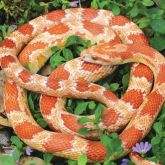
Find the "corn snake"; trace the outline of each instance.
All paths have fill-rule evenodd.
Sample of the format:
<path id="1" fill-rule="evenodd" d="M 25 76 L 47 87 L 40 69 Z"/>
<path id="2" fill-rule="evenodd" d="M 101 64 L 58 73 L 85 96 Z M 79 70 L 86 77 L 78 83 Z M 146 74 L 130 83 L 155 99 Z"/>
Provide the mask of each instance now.
<path id="1" fill-rule="evenodd" d="M 80 22 L 81 20 L 88 27 L 88 31 L 96 38 L 96 34 L 98 31 L 102 31 L 99 25 L 100 19 L 103 20 L 103 25 L 106 26 L 111 22 L 111 28 L 119 35 L 120 39 L 116 37 L 115 33 L 109 32 L 108 33 L 115 38 L 115 42 L 110 40 L 109 46 L 112 46 L 121 40 L 126 44 L 130 44 L 133 42 L 141 44 L 148 45 L 145 36 L 137 26 L 124 17 L 117 16 L 113 16 L 112 13 L 103 10 L 81 9 L 70 9 L 63 11 L 56 11 L 37 18 L 22 26 L 15 32 L 9 35 L 9 37 L 5 39 L 1 45 L 0 51 L 2 55 L 1 60 L 1 67 L 6 71 L 6 75 L 24 88 L 39 92 L 53 96 L 65 97 L 88 98 L 97 99 L 109 106 L 113 103 L 109 102 L 113 99 L 114 103 L 117 99 L 112 93 L 97 85 L 88 83 L 83 81 L 79 82 L 76 89 L 71 88 L 73 87 L 72 81 L 62 82 L 63 88 L 58 91 L 59 85 L 58 80 L 68 79 L 68 76 L 62 79 L 55 76 L 57 78 L 47 78 L 35 75 L 25 70 L 19 65 L 14 65 L 17 61 L 16 57 L 15 57 L 26 43 L 38 34 L 48 29 L 48 32 L 43 33 L 43 39 L 45 34 L 49 32 L 50 33 L 58 36 L 52 44 L 56 44 L 60 46 L 64 40 L 57 38 L 62 36 L 64 39 L 72 33 L 69 32 L 68 34 L 64 33 L 71 29 L 76 34 L 84 37 L 84 33 L 80 34 L 75 32 L 75 28 L 84 28 Z M 5 86 L 6 93 L 5 91 L 6 112 L 17 134 L 28 144 L 40 150 L 45 151 L 56 152 L 56 155 L 67 157 L 75 159 L 82 153 L 87 153 L 88 159 L 92 161 L 99 161 L 104 160 L 106 153 L 104 146 L 98 142 L 89 142 L 89 141 L 76 136 L 71 135 L 64 133 L 54 133 L 43 130 L 37 126 L 33 119 L 27 115 L 29 114 L 23 92 L 23 90 L 10 80 Z M 103 120 L 107 121 L 107 126 L 116 123 L 118 120 L 112 123 L 106 117 L 112 111 L 107 111 Z M 143 81 L 147 80 L 152 81 L 152 75 L 146 67 L 147 78 Z M 128 144 L 125 154 L 129 152 L 134 142 L 127 142 Z M 101 91 L 99 100 L 95 95 L 93 97 L 93 91 Z M 151 86 L 149 85 L 148 90 L 144 89 L 143 88 L 144 96 L 149 92 Z M 19 95 L 18 103 L 13 103 L 11 97 L 18 98 Z M 108 71 L 99 77 L 101 77 L 109 73 L 110 67 L 101 66 L 107 69 Z M 137 100 L 137 104 L 134 105 L 136 109 L 140 105 L 142 101 Z M 99 38 L 101 43 L 104 44 L 103 39 L 107 34 Z M 26 133 L 18 131 L 26 127 L 27 129 Z M 129 121 L 133 114 L 132 113 L 122 126 Z M 21 62 L 25 63 L 28 57 L 26 55 Z M 102 90 L 107 97 L 102 97 Z M 135 71 L 139 77 L 144 75 L 139 75 L 138 71 Z M 70 131 L 75 132 L 80 128 L 77 125 L 78 129 Z M 141 69 L 142 65 L 139 66 L 133 66 Z M 37 42 L 41 36 L 35 38 Z M 83 91 L 85 90 L 83 89 L 91 91 L 88 93 Z M 129 32 L 129 23 L 132 28 Z M 131 99 L 127 96 L 125 101 Z M 66 89 L 71 89 L 67 94 Z M 34 73 L 36 71 L 35 64 L 34 65 Z M 10 102 L 13 106 L 7 106 Z M 17 111 L 21 113 L 17 117 Z M 116 131 L 121 125 L 117 125 Z M 38 141 L 42 141 L 42 144 L 38 144 Z M 20 102 L 21 99 L 25 101 L 24 103 Z M 97 75 L 96 77 L 93 81 L 97 80 Z M 39 21 L 41 25 L 37 25 Z M 36 43 L 32 40 L 32 44 Z M 9 56 L 10 52 L 13 56 Z M 13 118 L 17 118 L 16 122 Z M 71 144 L 73 148 L 70 150 Z M 63 23 L 68 23 L 67 26 Z M 40 59 L 43 60 L 43 55 Z M 26 53 L 26 46 L 24 52 Z M 122 117 L 119 123 L 120 123 L 123 118 Z M 113 127 L 108 129 L 112 130 Z M 31 141 L 32 138 L 36 139 Z M 26 116 L 23 118 L 20 116 Z M 97 148 L 99 152 L 96 152 Z M 92 29 L 97 29 L 96 31 Z M 53 145 L 51 141 L 53 141 Z M 76 122 L 75 118 L 73 117 Z"/>

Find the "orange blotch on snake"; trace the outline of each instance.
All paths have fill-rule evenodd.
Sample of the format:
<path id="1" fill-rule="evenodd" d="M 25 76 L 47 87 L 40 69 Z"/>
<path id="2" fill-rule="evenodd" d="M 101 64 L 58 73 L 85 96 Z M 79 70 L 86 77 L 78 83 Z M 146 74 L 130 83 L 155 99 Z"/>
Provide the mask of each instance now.
<path id="1" fill-rule="evenodd" d="M 20 138 L 25 139 L 32 139 L 34 135 L 44 130 L 38 126 L 34 125 L 31 123 L 27 121 L 25 121 L 19 125 L 18 124 L 15 128 L 16 133 L 18 134 Z M 22 131 L 25 130 L 27 131 Z"/>
<path id="2" fill-rule="evenodd" d="M 66 25 L 62 23 L 61 23 L 57 25 L 56 25 L 52 28 L 51 28 L 47 31 L 51 34 L 62 34 L 67 32 L 68 30 L 69 32 L 69 27 Z"/>
<path id="3" fill-rule="evenodd" d="M 51 74 L 51 75 L 48 77 L 59 81 L 64 80 L 68 80 L 69 78 L 70 73 L 64 68 L 64 65 L 61 65 L 55 69 Z"/>
<path id="4" fill-rule="evenodd" d="M 60 88 L 60 86 L 59 82 L 51 78 L 48 78 L 47 82 L 47 86 L 50 88 L 54 89 L 55 90 L 59 88 Z"/>
<path id="5" fill-rule="evenodd" d="M 149 95 L 147 99 L 147 102 L 143 108 L 140 113 L 141 116 L 146 115 L 148 115 L 152 117 L 156 115 L 158 110 L 160 107 L 161 104 L 162 106 L 163 98 L 157 91 L 154 91 L 150 94 Z"/>
<path id="6" fill-rule="evenodd" d="M 72 144 L 71 144 L 73 139 L 73 135 L 62 133 L 59 134 L 59 133 L 55 134 L 51 134 L 53 135 L 48 139 L 47 140 L 43 145 L 44 148 L 49 152 L 58 152 L 68 150 L 72 148 Z"/>
<path id="7" fill-rule="evenodd" d="M 10 113 L 12 111 L 20 111 L 20 109 L 18 101 L 17 102 L 18 94 L 19 92 L 15 83 L 5 83 L 4 90 L 5 88 L 5 93 L 4 91 L 5 97 L 5 111 L 6 113 Z"/>
<path id="8" fill-rule="evenodd" d="M 3 46 L 7 48 L 15 48 L 16 46 L 16 45 L 11 39 L 7 38 L 3 40 L 4 41 L 0 43 L 0 46 Z"/>
<path id="9" fill-rule="evenodd" d="M 86 154 L 87 154 L 88 159 L 95 161 L 100 161 L 105 159 L 106 155 L 106 150 L 104 146 L 101 142 L 91 141 L 89 141 L 87 148 Z"/>
<path id="10" fill-rule="evenodd" d="M 82 66 L 82 68 L 83 70 L 92 72 L 96 71 L 101 68 L 101 65 L 97 64 L 90 63 L 83 61 Z"/>
<path id="11" fill-rule="evenodd" d="M 134 54 L 134 53 L 143 54 L 146 56 L 150 56 L 149 57 L 154 59 L 155 57 L 155 53 L 154 49 L 149 47 L 150 46 L 143 46 L 139 47 L 139 44 L 138 44 L 134 43 L 136 44 L 131 44 L 131 46 L 128 46 L 128 52 L 130 52 Z M 151 61 L 146 61 L 149 62 Z"/>
<path id="12" fill-rule="evenodd" d="M 98 14 L 98 10 L 94 9 L 86 9 L 84 10 L 83 10 L 82 14 L 82 18 L 85 20 L 91 21 L 92 19 L 96 18 Z"/>
<path id="13" fill-rule="evenodd" d="M 116 123 L 119 117 L 119 113 L 118 115 L 116 111 L 115 113 L 115 110 L 111 108 L 108 109 L 104 111 L 102 116 L 102 120 L 105 126 L 106 124 L 107 127 Z"/>
<path id="14" fill-rule="evenodd" d="M 89 91 L 94 92 L 98 91 L 100 88 L 100 86 L 92 85 L 91 87 L 90 85 Z"/>
<path id="15" fill-rule="evenodd" d="M 122 26 L 126 24 L 126 23 L 130 23 L 131 21 L 127 18 L 123 16 L 115 16 L 113 17 L 112 18 L 110 24 L 112 26 L 117 26 L 115 25 Z"/>
<path id="16" fill-rule="evenodd" d="M 154 81 L 153 80 L 153 74 L 150 68 L 143 64 L 140 64 L 137 66 L 136 67 L 132 73 L 135 77 L 139 77 L 140 78 L 144 77 L 150 82 Z"/>
<path id="17" fill-rule="evenodd" d="M 65 11 L 63 10 L 58 10 L 51 12 L 45 15 L 47 20 L 52 20 L 50 21 L 59 22 L 63 17 L 64 19 L 65 13 Z"/>
<path id="18" fill-rule="evenodd" d="M 124 94 L 124 95 L 122 99 L 124 101 L 131 104 L 135 109 L 139 107 L 143 101 L 143 93 L 142 92 L 138 90 L 133 89 L 128 91 Z"/>
<path id="19" fill-rule="evenodd" d="M 28 23 L 27 23 L 23 25 L 18 29 L 19 32 L 25 35 L 32 35 L 33 29 L 34 29 L 33 26 Z"/>
<path id="20" fill-rule="evenodd" d="M 110 91 L 109 90 L 105 90 L 103 93 L 104 96 L 108 99 L 113 101 L 117 101 L 118 99 L 118 97 Z"/>
<path id="21" fill-rule="evenodd" d="M 8 55 L 1 58 L 1 67 L 3 68 L 7 68 L 10 63 L 15 63 L 16 61 L 16 59 L 10 55 Z"/>
<path id="22" fill-rule="evenodd" d="M 31 74 L 31 72 L 24 69 L 24 70 L 19 73 L 19 78 L 21 78 L 21 80 L 25 83 L 29 82 L 31 77 L 33 74 L 32 72 Z"/>
<path id="23" fill-rule="evenodd" d="M 160 68 L 158 76 L 156 80 L 156 83 L 165 83 L 165 75 L 164 77 L 165 73 L 165 64 L 164 64 L 160 66 Z M 163 76 L 162 77 L 162 75 L 163 75 Z"/>
<path id="24" fill-rule="evenodd" d="M 29 63 L 29 56 L 33 54 L 32 53 L 36 50 L 45 48 L 48 44 L 40 41 L 41 42 L 37 42 L 32 44 L 27 45 L 21 52 L 19 56 L 19 60 L 22 65 L 24 65 L 28 63 Z"/>
<path id="25" fill-rule="evenodd" d="M 134 42 L 132 43 L 135 43 L 145 45 L 149 45 L 149 44 L 148 40 L 144 34 L 145 33 L 142 33 L 138 34 L 134 35 L 136 34 L 132 34 L 128 35 L 128 39 L 132 41 Z"/>
<path id="26" fill-rule="evenodd" d="M 42 114 L 47 115 L 49 115 L 50 114 L 53 107 L 55 107 L 56 101 L 57 103 L 57 97 L 54 97 L 46 95 L 42 95 L 40 102 L 40 103 Z"/>
<path id="27" fill-rule="evenodd" d="M 84 29 L 86 29 L 91 33 L 94 35 L 100 35 L 98 34 L 103 33 L 104 29 L 103 26 L 95 23 L 92 23 L 88 21 L 83 21 Z"/>
<path id="28" fill-rule="evenodd" d="M 143 131 L 139 130 L 134 127 L 129 127 L 129 128 L 123 131 L 119 136 L 123 143 L 127 149 L 132 149 L 132 148 L 136 143 L 140 141 L 143 135 Z"/>
<path id="29" fill-rule="evenodd" d="M 78 118 L 74 116 L 70 115 L 62 114 L 61 117 L 64 122 L 64 125 L 72 131 L 74 132 L 78 132 L 82 127 L 82 126 L 78 124 Z"/>
<path id="30" fill-rule="evenodd" d="M 81 81 L 83 82 L 78 82 L 76 86 L 76 89 L 81 92 L 85 92 L 89 90 L 89 85 L 91 85 L 87 82 L 85 81 Z"/>

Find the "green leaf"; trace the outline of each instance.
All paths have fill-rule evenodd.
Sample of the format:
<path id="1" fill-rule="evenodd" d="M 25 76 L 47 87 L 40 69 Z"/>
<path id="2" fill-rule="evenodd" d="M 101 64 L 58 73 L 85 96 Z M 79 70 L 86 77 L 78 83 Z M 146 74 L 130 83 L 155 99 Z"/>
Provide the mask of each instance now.
<path id="1" fill-rule="evenodd" d="M 114 4 L 110 5 L 113 7 L 111 8 L 114 15 L 119 15 L 120 13 L 120 7 L 118 5 Z"/>
<path id="2" fill-rule="evenodd" d="M 82 154 L 78 159 L 78 165 L 86 165 L 87 163 L 87 156 L 84 154 Z"/>
<path id="3" fill-rule="evenodd" d="M 101 109 L 96 109 L 94 114 L 95 116 L 95 122 L 97 125 L 100 121 L 101 115 L 102 117 L 103 110 Z"/>
<path id="4" fill-rule="evenodd" d="M 37 121 L 42 128 L 46 128 L 48 124 L 47 123 L 43 118 L 38 118 Z"/>
<path id="5" fill-rule="evenodd" d="M 34 106 L 33 97 L 32 99 L 32 95 L 31 92 L 28 98 L 29 107 L 33 112 L 35 110 Z"/>
<path id="6" fill-rule="evenodd" d="M 154 5 L 154 2 L 151 0 L 143 0 L 142 3 L 144 6 L 150 6 Z"/>
<path id="7" fill-rule="evenodd" d="M 151 21 L 151 26 L 154 31 L 162 34 L 165 34 L 165 19 L 155 19 Z"/>
<path id="8" fill-rule="evenodd" d="M 66 48 L 65 47 L 62 51 L 63 55 L 67 62 L 68 61 L 70 60 L 73 59 L 73 55 L 71 50 Z"/>
<path id="9" fill-rule="evenodd" d="M 83 135 L 87 135 L 91 132 L 86 128 L 81 128 L 78 132 L 79 134 Z"/>
<path id="10" fill-rule="evenodd" d="M 124 90 L 127 89 L 130 77 L 130 74 L 128 73 L 124 75 L 122 79 L 123 88 Z"/>
<path id="11" fill-rule="evenodd" d="M 161 135 L 163 132 L 163 123 L 159 122 L 155 122 L 157 123 L 154 123 L 153 127 L 157 134 Z"/>
<path id="12" fill-rule="evenodd" d="M 137 16 L 138 15 L 140 11 L 138 7 L 139 6 L 134 6 L 130 11 L 129 13 L 132 18 Z"/>
<path id="13" fill-rule="evenodd" d="M 109 89 L 114 92 L 119 88 L 119 84 L 117 83 L 113 83 L 109 85 Z"/>
<path id="14" fill-rule="evenodd" d="M 165 9 L 165 0 L 160 0 L 160 8 Z"/>
<path id="15" fill-rule="evenodd" d="M 97 9 L 98 7 L 97 0 L 93 0 L 91 3 L 91 8 Z"/>
<path id="16" fill-rule="evenodd" d="M 90 101 L 88 105 L 88 108 L 92 110 L 95 109 L 96 105 L 97 104 L 93 101 Z"/>
<path id="17" fill-rule="evenodd" d="M 69 37 L 68 38 L 65 45 L 67 47 L 75 44 L 79 44 L 83 45 L 85 41 L 80 37 L 75 35 L 73 35 Z"/>
<path id="18" fill-rule="evenodd" d="M 165 49 L 165 43 L 164 45 L 165 41 L 165 35 L 161 35 L 163 36 L 153 36 L 155 37 L 151 39 L 151 46 L 156 49 L 160 51 L 163 51 L 161 50 Z"/>
<path id="19" fill-rule="evenodd" d="M 20 158 L 22 154 L 22 152 L 17 148 L 15 148 L 13 154 L 12 152 L 12 156 L 15 161 L 20 159 Z"/>
<path id="20" fill-rule="evenodd" d="M 51 47 L 52 54 L 53 53 L 57 53 L 60 49 L 56 46 L 55 46 Z"/>
<path id="21" fill-rule="evenodd" d="M 79 115 L 86 111 L 86 109 L 88 105 L 88 103 L 86 102 L 80 102 L 76 107 L 74 113 L 74 114 Z"/>
<path id="22" fill-rule="evenodd" d="M 151 143 L 153 145 L 159 144 L 161 139 L 160 138 L 159 136 L 156 136 L 152 138 Z"/>
<path id="23" fill-rule="evenodd" d="M 82 117 L 78 119 L 78 123 L 81 125 L 82 125 L 88 122 L 92 122 L 93 120 L 87 117 Z"/>
<path id="24" fill-rule="evenodd" d="M 103 143 L 107 150 L 107 156 L 108 160 L 111 160 L 122 154 L 124 150 L 122 146 L 121 145 L 121 139 L 119 139 L 118 135 L 116 133 L 112 133 L 110 137 L 109 137 L 106 135 L 102 134 L 100 137 L 102 143 Z"/>
<path id="25" fill-rule="evenodd" d="M 50 57 L 50 64 L 52 68 L 55 68 L 67 60 L 65 58 L 61 56 L 61 51 L 58 51 Z"/>
<path id="26" fill-rule="evenodd" d="M 50 165 L 50 161 L 53 159 L 54 155 L 50 153 L 44 153 L 43 156 L 45 164 L 46 165 Z"/>
<path id="27" fill-rule="evenodd" d="M 23 142 L 16 136 L 11 136 L 11 139 L 10 139 L 13 145 L 15 145 L 17 148 L 22 149 L 23 145 Z"/>
<path id="28" fill-rule="evenodd" d="M 77 165 L 77 161 L 73 160 L 69 160 L 67 161 L 68 165 Z"/>
<path id="29" fill-rule="evenodd" d="M 8 155 L 0 155 L 0 161 L 2 164 L 3 165 L 16 165 L 15 161 L 14 161 L 13 157 L 12 157 Z"/>
<path id="30" fill-rule="evenodd" d="M 148 26 L 150 23 L 150 19 L 146 17 L 142 17 L 144 18 L 139 19 L 137 23 L 138 23 L 140 28 L 144 28 Z"/>
<path id="31" fill-rule="evenodd" d="M 101 143 L 102 142 L 106 148 L 107 152 L 107 157 L 109 157 L 112 153 L 111 149 L 111 145 L 112 139 L 107 136 L 103 134 L 100 136 Z"/>
<path id="32" fill-rule="evenodd" d="M 29 63 L 26 63 L 24 67 L 29 71 L 31 70 L 30 67 Z"/>

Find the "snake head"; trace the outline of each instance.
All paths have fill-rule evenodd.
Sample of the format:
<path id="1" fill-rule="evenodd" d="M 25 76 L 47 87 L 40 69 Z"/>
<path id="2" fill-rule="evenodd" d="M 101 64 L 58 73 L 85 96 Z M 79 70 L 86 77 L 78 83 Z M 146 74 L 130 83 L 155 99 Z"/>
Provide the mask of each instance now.
<path id="1" fill-rule="evenodd" d="M 127 45 L 123 44 L 118 44 L 111 46 L 110 45 L 106 43 L 107 44 L 101 44 L 95 45 L 89 48 L 84 50 L 81 54 L 82 59 L 87 62 L 99 64 L 104 65 L 113 65 L 120 64 L 122 61 L 122 53 L 123 55 L 127 53 Z"/>

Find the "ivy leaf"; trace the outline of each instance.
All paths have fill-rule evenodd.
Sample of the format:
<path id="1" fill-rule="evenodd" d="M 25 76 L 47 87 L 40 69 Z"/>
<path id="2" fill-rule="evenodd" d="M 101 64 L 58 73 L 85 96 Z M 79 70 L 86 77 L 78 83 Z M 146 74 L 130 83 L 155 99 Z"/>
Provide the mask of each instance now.
<path id="1" fill-rule="evenodd" d="M 77 132 L 82 135 L 86 135 L 90 133 L 90 131 L 86 128 L 82 128 Z"/>
<path id="2" fill-rule="evenodd" d="M 29 63 L 26 63 L 24 67 L 29 71 L 31 70 L 30 67 Z"/>
<path id="3" fill-rule="evenodd" d="M 153 127 L 157 134 L 160 135 L 163 133 L 163 124 L 160 122 L 156 122 Z"/>
<path id="4" fill-rule="evenodd" d="M 159 136 L 156 136 L 152 138 L 151 143 L 153 145 L 159 144 L 161 139 Z"/>
<path id="5" fill-rule="evenodd" d="M 165 35 L 161 36 L 153 36 L 155 37 L 151 39 L 151 46 L 160 51 L 163 51 L 161 50 L 165 49 L 165 43 L 164 45 L 165 41 Z"/>
<path id="6" fill-rule="evenodd" d="M 62 51 L 63 55 L 67 62 L 68 61 L 70 60 L 73 59 L 73 55 L 71 50 L 67 48 L 64 48 Z"/>
<path id="7" fill-rule="evenodd" d="M 68 38 L 66 42 L 65 47 L 67 47 L 75 44 L 78 45 L 78 44 L 83 45 L 85 41 L 80 37 L 75 35 L 73 35 L 69 37 Z"/>
<path id="8" fill-rule="evenodd" d="M 78 165 L 86 165 L 87 163 L 87 156 L 84 154 L 83 154 L 79 157 L 78 161 Z"/>
<path id="9" fill-rule="evenodd" d="M 8 164 L 12 165 L 16 165 L 15 161 L 14 160 L 11 156 L 7 155 L 1 155 L 0 158 L 0 162 L 4 165 L 10 165 Z"/>
<path id="10" fill-rule="evenodd" d="M 109 89 L 114 92 L 119 88 L 119 84 L 117 83 L 113 83 L 109 85 Z"/>
<path id="11" fill-rule="evenodd" d="M 1 43 L 3 39 L 1 38 L 3 37 L 0 37 L 0 41 Z"/>
<path id="12" fill-rule="evenodd" d="M 136 22 L 138 23 L 140 28 L 144 28 L 148 26 L 150 23 L 150 19 L 146 17 L 144 17 L 140 19 Z"/>
<path id="13" fill-rule="evenodd" d="M 128 73 L 124 75 L 122 79 L 123 89 L 126 90 L 127 89 L 130 77 L 130 74 Z"/>
<path id="14" fill-rule="evenodd" d="M 165 9 L 165 0 L 160 0 L 160 7 L 161 9 Z"/>
<path id="15" fill-rule="evenodd" d="M 97 104 L 93 101 L 90 101 L 88 105 L 88 108 L 92 110 L 95 109 L 96 105 Z"/>
<path id="16" fill-rule="evenodd" d="M 55 46 L 51 47 L 52 54 L 53 53 L 57 53 L 60 49 L 56 46 Z"/>
<path id="17" fill-rule="evenodd" d="M 43 118 L 37 118 L 37 122 L 42 128 L 46 128 L 48 124 L 47 123 Z"/>
<path id="18" fill-rule="evenodd" d="M 79 115 L 86 111 L 86 109 L 88 105 L 88 103 L 86 102 L 80 102 L 76 107 L 74 113 L 75 114 Z"/>
<path id="19" fill-rule="evenodd" d="M 110 5 L 113 7 L 111 8 L 114 15 L 119 15 L 120 13 L 120 7 L 118 5 L 114 4 Z"/>
<path id="20" fill-rule="evenodd" d="M 92 122 L 93 120 L 87 117 L 82 117 L 78 119 L 78 123 L 81 125 L 82 125 L 88 122 Z"/>
<path id="21" fill-rule="evenodd" d="M 165 34 L 165 20 L 163 19 L 155 19 L 151 21 L 151 26 L 154 31 L 162 34 Z"/>
<path id="22" fill-rule="evenodd" d="M 130 11 L 129 13 L 132 18 L 137 16 L 138 15 L 140 11 L 138 7 L 139 6 L 134 6 Z"/>
<path id="23" fill-rule="evenodd" d="M 97 0 L 93 0 L 91 3 L 91 7 L 95 9 L 99 8 L 98 7 Z"/>
<path id="24" fill-rule="evenodd" d="M 115 157 L 120 155 L 122 154 L 124 150 L 122 146 L 121 145 L 121 139 L 119 139 L 118 135 L 116 133 L 112 133 L 110 137 L 109 137 L 106 135 L 102 134 L 100 137 L 102 143 L 103 143 L 107 150 L 107 158 L 110 162 L 110 160 L 115 158 Z"/>
<path id="25" fill-rule="evenodd" d="M 69 160 L 67 161 L 68 165 L 77 165 L 77 161 L 73 160 Z"/>
<path id="26" fill-rule="evenodd" d="M 67 60 L 65 58 L 61 56 L 61 51 L 58 51 L 50 57 L 50 64 L 52 68 L 55 68 Z"/>
<path id="27" fill-rule="evenodd" d="M 103 111 L 102 109 L 96 109 L 94 115 L 95 115 L 95 119 L 94 123 L 97 124 L 98 124 L 102 115 Z"/>
<path id="28" fill-rule="evenodd" d="M 35 110 L 34 106 L 33 97 L 32 99 L 32 95 L 31 92 L 28 98 L 29 107 L 33 112 Z"/>
<path id="29" fill-rule="evenodd" d="M 11 136 L 11 139 L 10 139 L 13 145 L 15 145 L 17 148 L 22 149 L 23 145 L 23 142 L 16 136 Z"/>
<path id="30" fill-rule="evenodd" d="M 144 6 L 150 6 L 154 5 L 154 2 L 151 0 L 143 0 L 142 3 Z"/>
<path id="31" fill-rule="evenodd" d="M 46 165 L 50 165 L 50 161 L 53 159 L 54 155 L 50 153 L 44 153 L 43 156 L 45 164 Z"/>
<path id="32" fill-rule="evenodd" d="M 22 154 L 23 153 L 19 150 L 21 149 L 15 148 L 13 154 L 12 152 L 12 156 L 15 161 L 20 159 L 20 157 Z"/>

